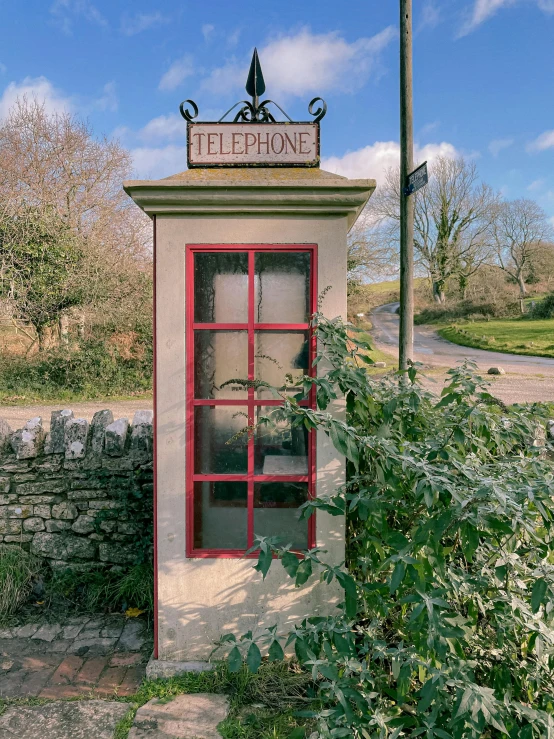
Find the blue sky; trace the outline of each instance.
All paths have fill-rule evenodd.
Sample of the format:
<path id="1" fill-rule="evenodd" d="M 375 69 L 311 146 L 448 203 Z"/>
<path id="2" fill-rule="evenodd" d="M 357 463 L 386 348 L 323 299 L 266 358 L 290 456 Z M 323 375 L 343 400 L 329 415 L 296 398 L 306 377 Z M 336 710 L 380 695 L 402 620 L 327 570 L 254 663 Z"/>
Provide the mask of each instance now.
<path id="1" fill-rule="evenodd" d="M 253 47 L 257 45 L 269 95 L 282 105 L 294 119 L 307 120 L 307 102 L 318 93 L 326 99 L 329 111 L 322 123 L 322 153 L 325 167 L 349 176 L 379 177 L 398 157 L 398 0 L 275 0 L 271 3 L 249 0 L 176 1 L 103 0 L 0 0 L 0 118 L 22 92 L 44 99 L 50 109 L 66 109 L 88 118 L 95 132 L 115 135 L 132 150 L 137 176 L 162 177 L 186 169 L 185 124 L 178 114 L 179 101 L 191 97 L 199 104 L 201 119 L 215 119 L 245 95 L 244 85 Z M 532 197 L 554 218 L 554 0 L 414 0 L 414 108 L 417 155 L 420 159 L 457 152 L 476 159 L 482 178 L 509 198 Z"/>

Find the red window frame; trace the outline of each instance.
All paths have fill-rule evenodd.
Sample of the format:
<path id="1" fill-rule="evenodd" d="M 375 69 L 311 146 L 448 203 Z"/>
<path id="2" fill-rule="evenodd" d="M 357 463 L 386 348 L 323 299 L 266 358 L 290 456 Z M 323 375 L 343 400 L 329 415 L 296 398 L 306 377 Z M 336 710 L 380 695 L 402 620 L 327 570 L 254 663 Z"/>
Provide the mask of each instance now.
<path id="1" fill-rule="evenodd" d="M 254 380 L 254 337 L 257 330 L 272 331 L 304 330 L 309 332 L 309 373 L 315 375 L 316 369 L 313 365 L 316 347 L 315 336 L 309 323 L 294 324 L 282 323 L 254 323 L 254 266 L 255 252 L 308 252 L 310 256 L 310 314 L 315 313 L 317 301 L 317 244 L 188 244 L 186 248 L 186 479 L 186 557 L 191 558 L 241 558 L 246 550 L 228 549 L 198 549 L 194 547 L 194 482 L 240 481 L 247 483 L 247 533 L 248 549 L 252 546 L 254 539 L 254 484 L 260 482 L 308 482 L 308 498 L 315 498 L 316 468 L 316 446 L 315 431 L 309 431 L 308 454 L 308 475 L 266 475 L 254 474 L 254 439 L 248 438 L 248 470 L 246 474 L 195 474 L 194 469 L 194 409 L 199 406 L 248 406 L 248 424 L 253 426 L 256 406 L 279 406 L 283 401 L 255 398 L 255 387 L 249 387 L 247 399 L 195 399 L 194 394 L 194 330 L 248 330 L 248 379 Z M 248 252 L 248 323 L 195 323 L 194 318 L 194 255 L 199 252 Z M 315 513 L 308 519 L 308 548 L 315 547 Z M 301 405 L 315 408 L 315 393 L 313 388 L 308 397 Z"/>

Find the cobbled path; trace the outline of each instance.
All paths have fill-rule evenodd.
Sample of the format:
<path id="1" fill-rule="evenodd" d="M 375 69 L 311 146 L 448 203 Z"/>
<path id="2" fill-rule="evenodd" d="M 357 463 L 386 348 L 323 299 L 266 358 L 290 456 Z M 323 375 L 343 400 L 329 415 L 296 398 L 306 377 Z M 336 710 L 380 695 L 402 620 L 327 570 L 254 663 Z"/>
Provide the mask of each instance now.
<path id="1" fill-rule="evenodd" d="M 144 676 L 146 665 L 152 651 L 152 637 L 144 621 L 117 616 L 94 618 L 74 618 L 58 624 L 31 624 L 10 628 L 0 629 L 0 698 L 37 697 L 53 700 L 81 696 L 100 697 L 132 695 L 136 692 Z"/>

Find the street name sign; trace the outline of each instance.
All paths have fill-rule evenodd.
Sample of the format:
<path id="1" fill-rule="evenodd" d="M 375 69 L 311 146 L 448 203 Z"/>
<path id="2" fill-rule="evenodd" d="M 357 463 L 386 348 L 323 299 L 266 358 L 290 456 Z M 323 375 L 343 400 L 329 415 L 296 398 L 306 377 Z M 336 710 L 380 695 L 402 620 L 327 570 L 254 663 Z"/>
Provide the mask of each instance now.
<path id="1" fill-rule="evenodd" d="M 267 167 L 318 167 L 320 159 L 319 138 L 319 123 L 310 122 L 304 123 L 277 123 L 240 122 L 198 123 L 189 122 L 187 128 L 188 167 L 262 166 Z"/>
<path id="2" fill-rule="evenodd" d="M 427 162 L 423 163 L 407 177 L 407 186 L 405 192 L 408 195 L 415 193 L 416 191 L 420 189 L 428 183 L 428 177 Z"/>

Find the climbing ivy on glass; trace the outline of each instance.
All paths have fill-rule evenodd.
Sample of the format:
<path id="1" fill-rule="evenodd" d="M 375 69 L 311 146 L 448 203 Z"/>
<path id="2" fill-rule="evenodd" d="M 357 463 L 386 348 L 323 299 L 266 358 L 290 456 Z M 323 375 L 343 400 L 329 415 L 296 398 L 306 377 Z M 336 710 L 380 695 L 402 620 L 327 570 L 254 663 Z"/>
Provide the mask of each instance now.
<path id="1" fill-rule="evenodd" d="M 315 548 L 299 558 L 275 538 L 258 538 L 259 557 L 255 567 L 265 579 L 271 567 L 283 567 L 299 588 L 319 578 L 342 595 L 335 616 L 307 618 L 283 636 L 274 628 L 261 633 L 224 636 L 219 645 L 229 649 L 228 668 L 238 671 L 244 659 L 254 672 L 266 648 L 270 659 L 282 659 L 284 649 L 293 647 L 298 660 L 317 682 L 325 710 L 317 712 L 319 737 L 461 739 L 554 737 L 554 575 L 552 450 L 544 436 L 545 412 L 541 405 L 506 407 L 492 396 L 470 362 L 449 371 L 449 380 L 439 398 L 422 388 L 417 367 L 411 367 L 405 376 L 376 379 L 366 374 L 370 347 L 356 339 L 353 326 L 317 315 L 313 318 L 321 354 L 315 360 L 328 370 L 319 378 L 304 378 L 298 397 L 315 384 L 318 410 L 301 407 L 295 398 L 284 395 L 285 411 L 295 423 L 328 434 L 337 450 L 348 458 L 347 483 L 330 496 L 305 503 L 303 516 L 318 511 L 347 518 L 347 561 L 341 567 L 327 564 L 324 551 Z M 346 397 L 347 421 L 331 416 L 330 405 L 339 397 Z"/>

